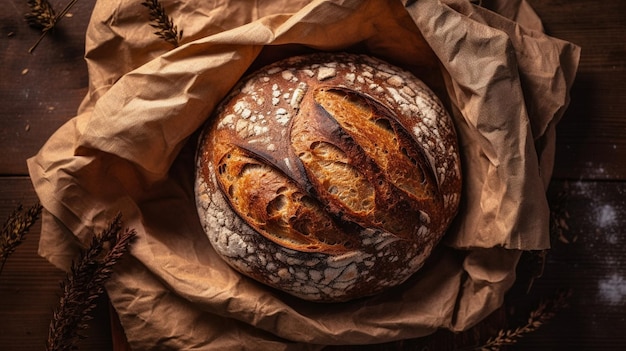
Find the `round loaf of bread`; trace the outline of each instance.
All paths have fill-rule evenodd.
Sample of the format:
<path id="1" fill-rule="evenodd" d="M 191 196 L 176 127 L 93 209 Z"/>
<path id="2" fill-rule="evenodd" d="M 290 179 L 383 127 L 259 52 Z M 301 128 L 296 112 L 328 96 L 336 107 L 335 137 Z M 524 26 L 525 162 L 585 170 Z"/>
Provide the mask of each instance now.
<path id="1" fill-rule="evenodd" d="M 241 81 L 218 107 L 203 131 L 198 147 L 196 170 L 196 200 L 201 222 L 216 252 L 236 270 L 262 283 L 309 301 L 336 302 L 372 295 L 402 283 L 421 267 L 443 235 L 457 211 L 461 189 L 460 159 L 454 127 L 441 102 L 427 86 L 409 72 L 369 56 L 341 53 L 320 53 L 289 58 L 265 67 Z"/>

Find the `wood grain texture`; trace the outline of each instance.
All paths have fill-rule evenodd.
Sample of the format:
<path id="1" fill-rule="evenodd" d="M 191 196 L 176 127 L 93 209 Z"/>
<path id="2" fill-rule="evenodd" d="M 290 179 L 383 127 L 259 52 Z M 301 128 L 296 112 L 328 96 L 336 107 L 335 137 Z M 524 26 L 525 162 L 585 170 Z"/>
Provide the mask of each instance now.
<path id="1" fill-rule="evenodd" d="M 65 277 L 65 272 L 55 267 L 37 253 L 42 221 L 38 220 L 26 235 L 24 241 L 8 259 L 0 276 L 0 337 L 0 348 L 5 351 L 14 350 L 38 350 L 44 347 L 53 310 L 57 305 L 62 292 L 59 284 Z M 33 205 L 38 201 L 29 179 L 25 177 L 1 177 L 0 182 L 0 218 L 3 224 L 8 216 L 20 204 L 26 208 Z M 111 336 L 107 300 L 104 296 L 99 302 L 89 329 L 83 333 L 87 337 L 79 345 L 83 350 L 111 350 Z"/>
<path id="2" fill-rule="evenodd" d="M 83 59 L 86 27 L 95 1 L 80 1 L 70 10 L 71 17 L 64 18 L 57 24 L 57 28 L 49 32 L 32 54 L 27 51 L 37 40 L 42 32 L 28 26 L 23 15 L 29 11 L 26 1 L 18 0 L 9 0 L 10 2 L 0 14 L 0 50 L 2 57 L 0 67 L 0 148 L 3 152 L 0 170 L 2 174 L 19 175 L 27 175 L 25 159 L 37 153 L 43 144 L 55 130 L 76 114 L 76 110 L 87 91 L 88 77 L 86 64 Z M 61 5 L 54 4 L 57 13 L 61 11 Z"/>
<path id="3" fill-rule="evenodd" d="M 527 305 L 529 298 L 548 296 L 558 289 L 566 288 L 571 289 L 570 307 L 557 314 L 553 321 L 521 341 L 515 350 L 626 350 L 626 320 L 625 316 L 626 292 L 626 184 L 618 182 L 580 181 L 559 181 L 552 184 L 549 192 L 552 208 L 562 208 L 560 218 L 564 219 L 568 227 L 560 236 L 556 236 L 548 258 L 543 276 L 534 283 L 530 297 L 520 293 L 511 295 L 507 303 L 510 307 Z"/>
<path id="4" fill-rule="evenodd" d="M 527 294 L 528 281 L 522 271 L 504 306 L 475 328 L 463 333 L 439 332 L 429 337 L 377 345 L 346 347 L 330 347 L 326 350 L 452 350 L 479 345 L 502 328 L 513 328 L 524 323 L 529 313 L 542 298 L 549 297 L 558 289 L 571 288 L 570 307 L 558 313 L 553 320 L 508 349 L 513 350 L 626 350 L 626 255 L 626 117 L 626 2 L 621 0 L 528 0 L 542 19 L 548 34 L 581 45 L 582 53 L 579 70 L 572 91 L 572 101 L 557 129 L 557 143 L 554 179 L 549 191 L 552 208 L 560 208 L 569 229 L 557 236 L 549 253 L 543 276 L 535 281 Z M 71 11 L 72 17 L 64 18 L 58 29 L 50 33 L 31 55 L 27 51 L 39 36 L 39 32 L 27 26 L 22 17 L 28 8 L 24 0 L 9 0 L 0 18 L 0 147 L 3 152 L 0 162 L 0 219 L 4 220 L 20 202 L 26 206 L 37 200 L 27 175 L 25 160 L 35 154 L 55 130 L 73 116 L 87 90 L 88 76 L 83 58 L 85 32 L 95 0 L 79 1 Z M 43 349 L 51 314 L 60 294 L 58 283 L 64 274 L 37 254 L 40 226 L 38 222 L 27 235 L 26 240 L 9 259 L 0 277 L 0 347 L 6 350 Z M 112 342 L 107 301 L 102 302 L 81 349 L 110 350 L 123 350 L 124 344 L 118 332 Z"/>
<path id="5" fill-rule="evenodd" d="M 581 55 L 579 69 L 571 93 L 571 102 L 563 118 L 557 127 L 557 148 L 554 177 L 571 179 L 626 180 L 626 140 L 623 135 L 626 130 L 626 119 L 624 115 L 626 108 L 626 11 L 626 2 L 617 0 L 600 2 L 585 0 L 562 1 L 558 0 L 528 0 L 542 20 L 547 34 L 581 46 Z"/>

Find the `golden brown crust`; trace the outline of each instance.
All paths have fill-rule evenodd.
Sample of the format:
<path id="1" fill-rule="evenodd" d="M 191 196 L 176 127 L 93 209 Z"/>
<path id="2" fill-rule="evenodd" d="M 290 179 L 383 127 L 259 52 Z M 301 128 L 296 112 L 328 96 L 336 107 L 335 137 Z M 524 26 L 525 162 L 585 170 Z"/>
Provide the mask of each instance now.
<path id="1" fill-rule="evenodd" d="M 430 167 L 425 167 L 427 161 L 417 145 L 390 112 L 371 98 L 344 88 L 323 88 L 316 88 L 302 104 L 291 128 L 291 143 L 318 195 L 335 216 L 341 216 L 362 226 L 380 228 L 408 240 L 412 239 L 414 227 L 406 225 L 406 218 L 419 218 L 419 210 L 434 211 L 442 201 L 438 193 Z"/>
<path id="2" fill-rule="evenodd" d="M 318 252 L 335 253 L 344 252 L 356 244 L 354 239 L 345 235 L 319 203 L 285 175 L 238 147 L 233 147 L 223 155 L 216 153 L 220 157 L 217 166 L 217 180 L 224 195 L 229 201 L 233 210 L 261 235 L 284 247 L 305 252 Z"/>
<path id="3" fill-rule="evenodd" d="M 407 72 L 367 56 L 343 54 L 317 54 L 292 58 L 266 67 L 244 80 L 217 109 L 212 123 L 207 126 L 199 145 L 196 193 L 200 218 L 217 252 L 237 270 L 262 282 L 300 297 L 315 301 L 340 301 L 373 294 L 402 282 L 421 267 L 456 213 L 460 196 L 461 178 L 456 138 L 451 120 L 434 94 L 420 81 Z"/>

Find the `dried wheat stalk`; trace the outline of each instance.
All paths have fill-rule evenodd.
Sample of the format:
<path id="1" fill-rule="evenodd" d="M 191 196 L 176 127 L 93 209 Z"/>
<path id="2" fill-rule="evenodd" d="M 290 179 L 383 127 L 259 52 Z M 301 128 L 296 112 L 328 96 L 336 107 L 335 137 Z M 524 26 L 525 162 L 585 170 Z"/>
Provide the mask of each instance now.
<path id="1" fill-rule="evenodd" d="M 48 0 L 28 0 L 28 4 L 30 8 L 30 12 L 25 15 L 25 18 L 29 25 L 38 29 L 41 29 L 42 33 L 36 43 L 28 50 L 31 54 L 48 32 L 54 28 L 61 19 L 65 16 L 78 0 L 71 0 L 63 9 L 60 14 L 56 14 L 52 6 Z"/>
<path id="2" fill-rule="evenodd" d="M 182 38 L 183 31 L 178 29 L 171 18 L 167 14 L 163 6 L 159 0 L 147 0 L 141 3 L 142 5 L 149 9 L 150 17 L 150 26 L 158 30 L 154 34 L 175 46 L 178 47 Z"/>
<path id="3" fill-rule="evenodd" d="M 80 258 L 72 264 L 71 270 L 61 285 L 63 293 L 50 325 L 47 343 L 47 350 L 63 351 L 76 349 L 76 342 L 85 337 L 80 333 L 87 328 L 87 322 L 92 318 L 90 314 L 96 306 L 97 300 L 104 291 L 104 284 L 113 273 L 113 267 L 124 255 L 136 234 L 134 230 L 126 229 L 122 231 L 121 215 L 118 215 L 100 235 L 94 236 L 87 250 L 81 254 Z"/>
<path id="4" fill-rule="evenodd" d="M 0 235 L 0 274 L 1 274 L 5 263 L 10 255 L 14 252 L 17 247 L 23 242 L 25 235 L 38 218 L 41 213 L 42 209 L 41 205 L 38 203 L 25 210 L 24 212 L 21 204 L 11 213 L 5 222 Z"/>
<path id="5" fill-rule="evenodd" d="M 559 291 L 554 298 L 542 301 L 536 309 L 531 312 L 526 324 L 515 329 L 501 330 L 495 337 L 489 338 L 485 344 L 479 347 L 474 350 L 487 351 L 499 351 L 503 346 L 515 344 L 524 336 L 539 329 L 543 325 L 554 317 L 558 311 L 568 306 L 567 300 L 571 295 L 571 290 Z"/>
<path id="6" fill-rule="evenodd" d="M 25 15 L 25 18 L 29 25 L 43 31 L 46 31 L 50 29 L 55 25 L 56 15 L 52 6 L 48 0 L 28 0 L 27 2 L 30 8 L 30 12 Z"/>

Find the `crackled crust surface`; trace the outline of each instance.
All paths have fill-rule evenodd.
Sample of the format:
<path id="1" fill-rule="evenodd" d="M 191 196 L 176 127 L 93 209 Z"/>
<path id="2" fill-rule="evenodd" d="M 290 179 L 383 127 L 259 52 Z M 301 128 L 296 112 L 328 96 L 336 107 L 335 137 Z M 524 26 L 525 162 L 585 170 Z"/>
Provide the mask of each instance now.
<path id="1" fill-rule="evenodd" d="M 307 300 L 328 302 L 341 301 L 374 294 L 403 282 L 423 265 L 456 213 L 460 197 L 461 176 L 456 135 L 450 118 L 437 98 L 423 83 L 406 71 L 365 55 L 319 53 L 291 58 L 265 67 L 243 80 L 220 105 L 204 131 L 199 146 L 197 160 L 196 195 L 199 216 L 206 232 L 217 252 L 236 270 L 261 282 Z"/>

